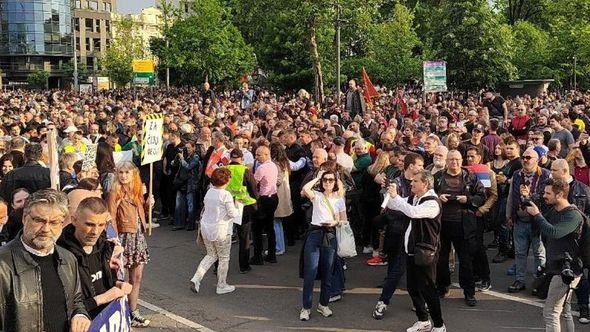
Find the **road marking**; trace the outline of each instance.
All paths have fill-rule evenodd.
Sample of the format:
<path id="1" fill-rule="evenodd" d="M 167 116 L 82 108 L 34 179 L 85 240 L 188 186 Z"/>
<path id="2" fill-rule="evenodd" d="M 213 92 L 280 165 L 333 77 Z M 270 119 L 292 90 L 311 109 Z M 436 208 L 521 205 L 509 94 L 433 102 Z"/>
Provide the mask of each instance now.
<path id="1" fill-rule="evenodd" d="M 481 293 L 493 296 L 499 298 L 525 304 L 541 308 L 543 308 L 543 303 L 528 299 L 522 298 L 515 296 L 502 293 L 490 290 Z M 456 288 L 461 289 L 460 285 L 456 283 L 453 283 L 452 286 Z"/>
<path id="2" fill-rule="evenodd" d="M 336 332 L 389 332 L 389 330 L 372 330 L 350 329 L 337 328 L 319 327 L 281 327 L 282 329 L 295 330 L 306 330 L 315 331 Z"/>
<path id="3" fill-rule="evenodd" d="M 518 327 L 502 326 L 497 327 L 501 329 L 506 329 L 527 330 L 545 330 L 545 328 L 531 327 Z"/>
<path id="4" fill-rule="evenodd" d="M 215 331 L 197 323 L 182 317 L 174 314 L 162 308 L 147 302 L 143 300 L 139 299 L 138 304 L 152 311 L 156 312 L 165 316 L 179 323 L 196 330 L 202 332 L 215 332 Z"/>
<path id="5" fill-rule="evenodd" d="M 269 321 L 272 320 L 266 317 L 247 316 L 246 316 L 233 316 L 236 318 L 245 319 L 255 321 Z"/>

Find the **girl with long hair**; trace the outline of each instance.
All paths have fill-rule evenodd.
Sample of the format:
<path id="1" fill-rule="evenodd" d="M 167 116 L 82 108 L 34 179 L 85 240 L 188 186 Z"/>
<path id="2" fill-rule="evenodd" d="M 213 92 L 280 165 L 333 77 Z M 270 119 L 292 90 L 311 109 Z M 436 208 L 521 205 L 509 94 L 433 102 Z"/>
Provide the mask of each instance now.
<path id="1" fill-rule="evenodd" d="M 279 171 L 278 178 L 277 194 L 279 200 L 277 208 L 274 215 L 274 229 L 276 237 L 276 255 L 282 255 L 285 251 L 285 239 L 283 227 L 283 220 L 287 221 L 286 227 L 292 227 L 287 218 L 293 214 L 293 209 L 290 190 L 289 176 L 290 174 L 290 162 L 286 155 L 285 148 L 280 143 L 276 142 L 270 144 L 271 157 L 272 161 L 276 164 Z"/>
<path id="2" fill-rule="evenodd" d="M 149 262 L 149 254 L 146 240 L 144 234 L 147 228 L 146 219 L 146 211 L 149 211 L 149 205 L 153 205 L 154 201 L 153 197 L 144 198 L 145 187 L 142 183 L 138 168 L 131 162 L 125 161 L 117 167 L 112 187 L 107 200 L 110 213 L 113 219 L 112 225 L 118 234 L 120 243 L 123 248 L 124 266 L 128 271 L 129 283 L 134 287 L 128 297 L 133 327 L 147 327 L 151 321 L 141 316 L 137 307 L 144 266 Z"/>

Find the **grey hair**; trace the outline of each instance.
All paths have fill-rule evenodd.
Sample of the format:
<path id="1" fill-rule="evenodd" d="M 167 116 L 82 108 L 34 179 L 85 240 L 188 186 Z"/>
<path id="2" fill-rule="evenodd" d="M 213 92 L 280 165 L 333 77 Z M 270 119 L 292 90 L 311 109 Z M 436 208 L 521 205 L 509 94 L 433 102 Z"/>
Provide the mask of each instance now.
<path id="1" fill-rule="evenodd" d="M 52 189 L 44 189 L 33 193 L 29 196 L 25 202 L 23 212 L 24 216 L 28 215 L 33 207 L 37 205 L 47 205 L 58 208 L 64 215 L 67 215 L 69 211 L 68 206 L 68 202 L 67 195 L 63 192 Z"/>
<path id="2" fill-rule="evenodd" d="M 434 188 L 434 178 L 430 171 L 426 170 L 422 170 L 415 174 L 415 177 L 421 181 L 426 183 L 429 190 Z"/>

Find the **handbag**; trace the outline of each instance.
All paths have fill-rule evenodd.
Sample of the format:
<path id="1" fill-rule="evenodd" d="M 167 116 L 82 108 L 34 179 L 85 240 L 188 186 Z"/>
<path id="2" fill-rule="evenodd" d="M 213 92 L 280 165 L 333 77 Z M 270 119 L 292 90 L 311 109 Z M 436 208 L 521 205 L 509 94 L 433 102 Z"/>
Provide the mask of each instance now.
<path id="1" fill-rule="evenodd" d="M 420 229 L 421 237 L 420 241 L 415 243 L 414 250 L 414 263 L 418 266 L 426 267 L 430 267 L 436 265 L 438 253 L 438 238 L 433 239 L 433 243 L 429 243 L 424 241 L 425 233 L 424 229 L 427 227 L 423 221 L 418 223 Z"/>
<path id="2" fill-rule="evenodd" d="M 336 227 L 337 251 L 338 256 L 342 258 L 348 258 L 357 256 L 354 234 L 351 227 L 349 223 L 345 223 L 339 226 L 341 227 Z M 337 221 L 338 217 L 335 213 L 332 205 L 328 199 L 323 195 L 324 200 L 326 203 L 335 221 Z"/>

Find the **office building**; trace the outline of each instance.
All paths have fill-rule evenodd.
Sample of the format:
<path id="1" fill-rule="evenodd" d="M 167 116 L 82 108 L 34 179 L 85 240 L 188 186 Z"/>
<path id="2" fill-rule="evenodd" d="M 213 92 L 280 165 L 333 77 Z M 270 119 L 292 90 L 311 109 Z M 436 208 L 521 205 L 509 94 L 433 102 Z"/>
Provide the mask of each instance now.
<path id="1" fill-rule="evenodd" d="M 78 61 L 87 67 L 90 74 L 99 69 L 99 60 L 104 54 L 111 40 L 113 26 L 112 23 L 112 14 L 116 12 L 116 0 L 75 0 L 74 5 L 75 9 L 74 14 L 74 28 L 76 36 L 76 41 Z"/>
<path id="2" fill-rule="evenodd" d="M 70 0 L 0 0 L 0 67 L 5 85 L 17 85 L 27 81 L 28 76 L 35 71 L 42 70 L 49 72 L 50 77 L 48 83 L 50 87 L 57 87 L 64 86 L 64 74 L 63 65 L 72 59 L 73 54 L 72 41 L 72 9 Z"/>
<path id="3" fill-rule="evenodd" d="M 162 37 L 161 32 L 163 24 L 162 13 L 157 7 L 149 7 L 142 10 L 140 14 L 134 15 L 124 15 L 113 13 L 112 16 L 112 21 L 115 22 L 119 21 L 127 17 L 132 19 L 134 23 L 134 30 L 133 32 L 134 36 L 139 36 L 143 40 L 144 52 L 147 58 L 151 58 L 151 53 L 149 47 L 150 43 L 150 39 Z M 116 23 L 115 24 L 112 32 L 113 38 L 118 37 L 118 32 L 116 28 Z"/>

